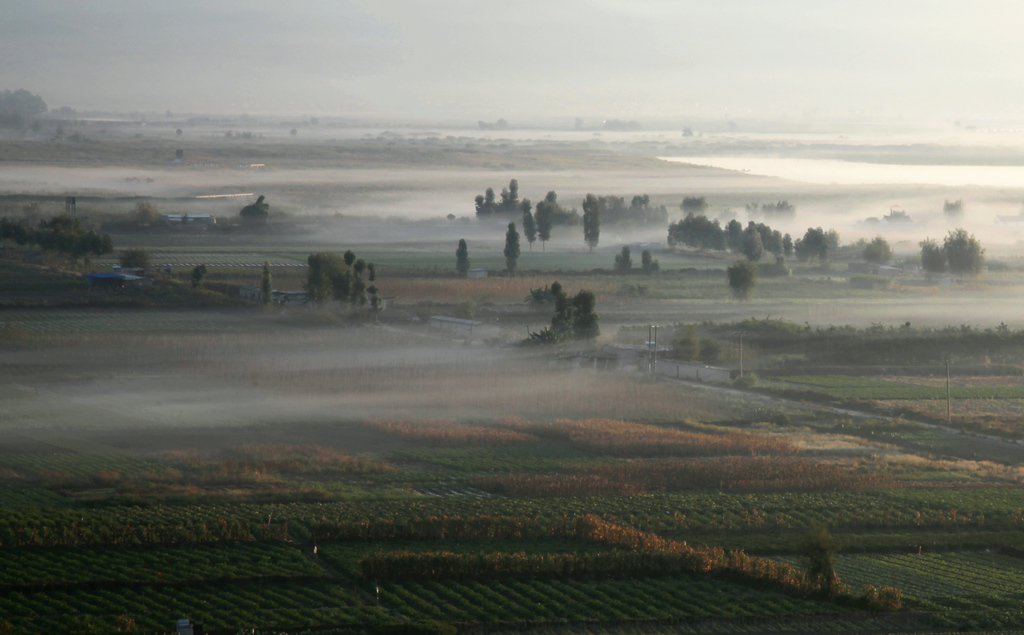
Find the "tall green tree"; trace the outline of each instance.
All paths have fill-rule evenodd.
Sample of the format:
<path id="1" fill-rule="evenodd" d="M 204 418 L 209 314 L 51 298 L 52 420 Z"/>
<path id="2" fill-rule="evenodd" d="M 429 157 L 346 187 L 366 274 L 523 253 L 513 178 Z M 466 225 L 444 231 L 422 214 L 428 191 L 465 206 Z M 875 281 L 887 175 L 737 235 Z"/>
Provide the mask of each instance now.
<path id="1" fill-rule="evenodd" d="M 808 228 L 802 239 L 798 239 L 794 245 L 794 249 L 797 257 L 802 263 L 812 258 L 816 258 L 823 263 L 827 261 L 829 249 L 829 238 L 825 231 L 820 227 L 816 228 Z"/>
<path id="2" fill-rule="evenodd" d="M 691 324 L 689 325 L 681 325 L 677 331 L 674 338 L 671 343 L 672 356 L 677 359 L 688 361 L 695 361 L 701 359 L 701 343 L 697 336 L 695 326 Z"/>
<path id="3" fill-rule="evenodd" d="M 621 273 L 629 273 L 632 268 L 631 250 L 628 245 L 624 245 L 621 250 L 620 254 L 615 256 L 614 271 Z"/>
<path id="4" fill-rule="evenodd" d="M 946 269 L 946 255 L 943 249 L 934 240 L 926 238 L 925 240 L 920 242 L 922 267 L 926 273 L 930 274 L 943 273 Z"/>
<path id="5" fill-rule="evenodd" d="M 145 269 L 149 267 L 150 263 L 150 255 L 145 249 L 139 248 L 130 248 L 124 250 L 121 254 L 119 261 L 120 266 L 124 268 L 139 269 Z"/>
<path id="6" fill-rule="evenodd" d="M 550 290 L 554 301 L 554 313 L 551 324 L 551 330 L 557 339 L 563 339 L 571 336 L 573 331 L 574 317 L 574 307 L 572 302 L 560 283 L 556 281 L 551 284 Z"/>
<path id="7" fill-rule="evenodd" d="M 743 252 L 747 259 L 755 263 L 760 260 L 765 250 L 761 235 L 757 230 L 752 221 L 744 231 L 743 242 Z"/>
<path id="8" fill-rule="evenodd" d="M 757 278 L 757 267 L 755 263 L 749 260 L 743 259 L 737 261 L 732 265 L 727 268 L 727 280 L 730 287 L 735 298 L 741 300 L 745 300 L 749 299 L 756 284 Z"/>
<path id="9" fill-rule="evenodd" d="M 269 261 L 265 260 L 262 267 L 261 290 L 261 304 L 265 306 L 269 305 L 272 300 L 273 283 L 272 280 L 271 267 Z"/>
<path id="10" fill-rule="evenodd" d="M 598 198 L 592 194 L 587 194 L 583 203 L 583 223 L 584 239 L 591 252 L 599 244 L 600 228 L 600 204 Z"/>
<path id="11" fill-rule="evenodd" d="M 945 254 L 947 264 L 951 273 L 958 276 L 977 276 L 983 271 L 985 257 L 985 250 L 974 236 L 961 228 L 949 232 L 944 241 L 943 250 Z"/>
<path id="12" fill-rule="evenodd" d="M 843 588 L 837 573 L 835 565 L 835 555 L 838 550 L 838 546 L 827 526 L 818 524 L 814 526 L 805 537 L 802 547 L 802 553 L 807 576 L 826 596 L 831 599 L 837 596 Z"/>
<path id="13" fill-rule="evenodd" d="M 506 270 L 510 273 L 515 273 L 517 269 L 518 261 L 521 254 L 520 247 L 520 235 L 514 222 L 508 223 L 505 245 L 503 252 L 506 262 Z"/>
<path id="14" fill-rule="evenodd" d="M 646 274 L 650 274 L 659 271 L 660 267 L 660 263 L 657 259 L 653 259 L 651 251 L 648 249 L 642 250 L 641 259 L 641 263 L 642 271 Z"/>
<path id="15" fill-rule="evenodd" d="M 460 239 L 455 253 L 456 255 L 456 269 L 459 273 L 464 274 L 470 269 L 471 265 L 468 251 L 468 247 L 465 239 Z"/>
<path id="16" fill-rule="evenodd" d="M 315 304 L 322 304 L 331 298 L 343 302 L 351 299 L 352 295 L 353 277 L 349 266 L 341 255 L 328 252 L 319 252 L 310 255 L 307 259 L 308 264 L 306 290 L 309 301 Z"/>
<path id="17" fill-rule="evenodd" d="M 575 338 L 579 339 L 592 340 L 600 335 L 599 318 L 595 311 L 596 303 L 595 295 L 591 290 L 583 289 L 577 293 L 572 300 L 573 312 L 573 333 Z"/>
<path id="18" fill-rule="evenodd" d="M 865 246 L 863 253 L 863 257 L 866 262 L 876 264 L 883 265 L 889 262 L 892 257 L 892 250 L 887 240 L 881 236 L 877 236 Z"/>
<path id="19" fill-rule="evenodd" d="M 200 288 L 204 285 L 207 274 L 207 267 L 203 264 L 199 264 L 192 269 L 191 276 L 191 284 L 193 288 Z"/>
<path id="20" fill-rule="evenodd" d="M 521 207 L 523 218 L 523 232 L 529 246 L 529 249 L 532 253 L 532 245 L 537 239 L 537 225 L 532 210 L 532 204 L 529 198 L 522 200 Z"/>
<path id="21" fill-rule="evenodd" d="M 551 204 L 538 203 L 536 207 L 535 218 L 538 238 L 542 244 L 542 252 L 546 251 L 546 242 L 550 240 L 553 223 L 554 212 Z"/>

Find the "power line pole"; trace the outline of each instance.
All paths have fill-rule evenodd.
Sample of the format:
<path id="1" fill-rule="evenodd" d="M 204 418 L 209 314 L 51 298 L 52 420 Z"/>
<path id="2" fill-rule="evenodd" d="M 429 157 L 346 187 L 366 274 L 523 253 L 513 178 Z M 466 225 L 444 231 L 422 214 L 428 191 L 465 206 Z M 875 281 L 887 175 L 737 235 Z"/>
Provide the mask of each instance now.
<path id="1" fill-rule="evenodd" d="M 738 332 L 736 333 L 739 337 L 739 352 L 740 374 L 739 376 L 741 380 L 744 374 L 743 361 L 743 346 L 742 339 L 745 332 Z"/>
<path id="2" fill-rule="evenodd" d="M 657 346 L 657 334 L 658 328 L 655 324 L 654 329 L 654 338 L 653 342 L 654 352 L 652 370 L 652 376 L 656 376 L 658 347 Z"/>

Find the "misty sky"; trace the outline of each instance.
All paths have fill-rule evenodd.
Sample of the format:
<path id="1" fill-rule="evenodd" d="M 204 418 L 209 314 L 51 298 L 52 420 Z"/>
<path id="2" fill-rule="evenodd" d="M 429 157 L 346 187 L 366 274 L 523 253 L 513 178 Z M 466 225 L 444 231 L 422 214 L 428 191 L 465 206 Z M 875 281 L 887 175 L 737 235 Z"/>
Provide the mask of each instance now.
<path id="1" fill-rule="evenodd" d="M 570 118 L 803 117 L 892 116 L 949 119 L 1017 118 L 1024 110 L 1024 37 L 1020 36 L 1024 3 L 1002 2 L 775 0 L 771 1 L 489 0 L 360 1 L 182 0 L 0 0 L 0 89 L 25 88 L 43 96 L 49 105 L 90 109 L 228 113 L 253 113 L 485 119 Z"/>

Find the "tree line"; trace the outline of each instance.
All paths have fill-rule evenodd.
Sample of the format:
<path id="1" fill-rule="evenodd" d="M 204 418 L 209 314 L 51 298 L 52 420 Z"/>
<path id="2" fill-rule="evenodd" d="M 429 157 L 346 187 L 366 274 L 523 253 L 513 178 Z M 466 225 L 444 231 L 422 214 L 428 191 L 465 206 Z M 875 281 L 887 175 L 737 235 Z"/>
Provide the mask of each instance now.
<path id="1" fill-rule="evenodd" d="M 104 255 L 113 251 L 112 241 L 108 234 L 101 234 L 85 228 L 78 218 L 63 214 L 40 222 L 33 228 L 26 223 L 5 217 L 0 219 L 0 238 L 6 246 L 8 240 L 20 245 L 34 245 L 46 252 L 55 253 L 75 261 L 92 256 Z"/>
<path id="2" fill-rule="evenodd" d="M 312 254 L 307 258 L 308 270 L 306 286 L 307 297 L 310 302 L 319 305 L 331 299 L 343 303 L 350 303 L 353 308 L 369 307 L 374 313 L 379 312 L 382 306 L 379 291 L 375 284 L 376 278 L 376 270 L 374 264 L 357 257 L 350 249 L 342 255 L 330 252 L 320 252 Z"/>

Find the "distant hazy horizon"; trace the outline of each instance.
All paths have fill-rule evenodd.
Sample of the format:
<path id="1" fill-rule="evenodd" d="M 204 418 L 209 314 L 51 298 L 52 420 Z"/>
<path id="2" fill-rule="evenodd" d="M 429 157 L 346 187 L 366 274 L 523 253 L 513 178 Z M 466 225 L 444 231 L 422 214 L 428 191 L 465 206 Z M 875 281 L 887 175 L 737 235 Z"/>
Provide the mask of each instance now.
<path id="1" fill-rule="evenodd" d="M 448 0 L 428 3 L 320 0 L 294 3 L 160 0 L 144 3 L 119 0 L 21 2 L 0 0 L 0 90 L 26 89 L 43 96 L 51 108 L 66 105 L 80 110 L 278 114 L 485 120 L 553 118 L 682 120 L 688 117 L 813 121 L 819 119 L 898 118 L 934 121 L 1019 121 L 1024 88 L 1018 63 L 1024 48 L 1017 29 L 1024 7 L 1011 2 L 812 2 L 808 0 L 697 2 L 594 0 L 495 2 Z"/>

